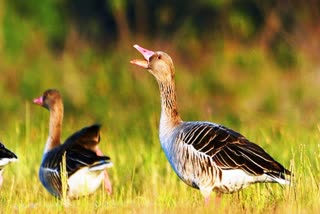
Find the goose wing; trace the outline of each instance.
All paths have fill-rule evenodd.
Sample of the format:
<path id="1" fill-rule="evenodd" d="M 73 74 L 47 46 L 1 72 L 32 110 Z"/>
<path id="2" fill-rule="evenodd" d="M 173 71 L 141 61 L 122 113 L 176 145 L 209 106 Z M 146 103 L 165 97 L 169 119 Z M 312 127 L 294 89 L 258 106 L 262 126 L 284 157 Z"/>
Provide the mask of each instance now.
<path id="1" fill-rule="evenodd" d="M 72 147 L 64 150 L 59 150 L 59 147 L 56 148 L 45 154 L 42 162 L 41 167 L 51 169 L 49 172 L 55 171 L 60 172 L 60 166 L 62 159 L 63 155 L 66 154 L 66 168 L 69 177 L 78 170 L 84 167 L 88 167 L 92 168 L 101 165 L 111 166 L 112 164 L 110 158 L 107 156 L 99 156 L 94 152 L 76 144 Z"/>
<path id="2" fill-rule="evenodd" d="M 102 170 L 107 167 L 110 167 L 112 164 L 108 156 L 98 156 L 92 149 L 99 143 L 100 139 L 99 131 L 100 125 L 94 125 L 89 127 L 84 128 L 79 131 L 75 133 L 66 140 L 65 143 L 55 148 L 48 152 L 44 155 L 40 169 L 39 175 L 41 181 L 48 190 L 54 195 L 59 196 L 61 192 L 61 165 L 62 159 L 64 154 L 66 154 L 66 170 L 69 177 L 75 173 L 75 172 L 84 167 L 88 167 L 93 170 Z"/>
<path id="3" fill-rule="evenodd" d="M 57 151 L 59 147 L 48 152 L 45 156 L 41 165 L 39 173 L 40 180 L 50 193 L 58 197 L 60 197 L 62 189 L 61 176 L 61 168 L 62 158 L 65 153 L 66 155 L 66 169 L 68 177 L 69 177 L 75 173 L 80 169 L 84 167 L 89 167 L 89 169 L 101 171 L 106 168 L 112 166 L 112 162 L 108 156 L 97 156 L 95 152 L 94 152 L 76 144 L 70 148 L 65 150 L 61 150 Z"/>
<path id="4" fill-rule="evenodd" d="M 17 156 L 12 152 L 6 148 L 5 147 L 0 141 L 0 174 L 2 170 L 8 163 L 13 162 L 17 160 Z"/>
<path id="5" fill-rule="evenodd" d="M 179 134 L 178 139 L 189 145 L 192 145 L 196 153 L 203 155 L 209 156 L 216 165 L 222 169 L 241 169 L 251 174 L 257 175 L 268 174 L 272 176 L 284 178 L 284 174 L 292 174 L 280 164 L 276 161 L 259 146 L 251 142 L 239 133 L 220 125 L 207 122 L 188 122 L 181 125 L 183 126 Z"/>
<path id="6" fill-rule="evenodd" d="M 68 175 L 74 174 L 72 173 L 81 167 L 95 165 L 96 163 L 105 162 L 110 162 L 110 158 L 107 156 L 98 156 L 94 150 L 95 146 L 100 142 L 100 125 L 91 125 L 93 126 L 86 127 L 80 130 L 69 137 L 65 142 L 65 143 L 53 149 L 45 154 L 43 162 L 43 166 L 49 168 L 55 168 L 60 167 L 60 163 L 62 159 L 62 157 L 66 152 L 66 160 Z"/>
<path id="7" fill-rule="evenodd" d="M 63 145 L 67 148 L 71 148 L 75 146 L 80 146 L 85 148 L 89 150 L 93 150 L 94 151 L 96 145 L 99 144 L 100 140 L 100 131 L 101 125 L 97 124 L 96 124 L 89 126 L 82 129 L 72 135 L 67 139 Z"/>
<path id="8" fill-rule="evenodd" d="M 83 167 L 87 166 L 91 168 L 97 168 L 97 166 L 106 165 L 106 167 L 111 166 L 111 162 L 109 156 L 98 156 L 94 150 L 96 146 L 100 141 L 100 125 L 96 124 L 91 126 L 84 128 L 69 137 L 63 145 L 67 154 L 66 160 L 67 166 L 67 171 L 69 176 L 79 169 Z"/>
<path id="9" fill-rule="evenodd" d="M 14 153 L 9 150 L 0 142 L 0 159 L 6 158 L 13 159 L 17 159 L 17 157 Z"/>

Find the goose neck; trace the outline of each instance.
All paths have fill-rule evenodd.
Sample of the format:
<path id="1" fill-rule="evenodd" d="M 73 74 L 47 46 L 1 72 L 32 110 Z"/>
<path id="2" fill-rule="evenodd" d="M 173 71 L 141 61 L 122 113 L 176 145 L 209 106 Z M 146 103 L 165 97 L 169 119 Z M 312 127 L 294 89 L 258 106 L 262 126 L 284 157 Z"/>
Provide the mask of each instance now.
<path id="1" fill-rule="evenodd" d="M 181 118 L 178 111 L 176 97 L 175 85 L 174 82 L 160 82 L 159 85 L 161 101 L 161 108 L 160 129 L 160 136 L 164 131 L 164 133 L 171 130 L 180 123 L 182 122 Z"/>
<path id="2" fill-rule="evenodd" d="M 61 144 L 60 141 L 61 133 L 63 118 L 63 107 L 62 106 L 58 107 L 50 109 L 49 131 L 49 133 L 48 138 L 46 143 L 45 152 L 47 152 L 60 145 Z"/>

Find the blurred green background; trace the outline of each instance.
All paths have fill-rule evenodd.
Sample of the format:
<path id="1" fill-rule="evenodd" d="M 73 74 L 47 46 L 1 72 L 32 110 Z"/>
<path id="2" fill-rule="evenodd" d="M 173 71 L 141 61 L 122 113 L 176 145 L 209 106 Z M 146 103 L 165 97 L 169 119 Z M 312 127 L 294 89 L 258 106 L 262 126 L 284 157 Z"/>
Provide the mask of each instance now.
<path id="1" fill-rule="evenodd" d="M 166 0 L 76 0 L 14 0 L 1 0 L 0 5 L 0 117 L 1 123 L 0 138 L 21 125 L 21 134 L 24 134 L 24 121 L 30 116 L 35 135 L 40 124 L 49 117 L 47 113 L 32 104 L 32 99 L 41 95 L 46 88 L 58 88 L 64 97 L 65 107 L 65 124 L 79 128 L 94 122 L 103 123 L 108 135 L 130 138 L 131 134 L 139 132 L 147 139 L 151 138 L 150 134 L 139 130 L 149 130 L 150 124 L 157 126 L 160 108 L 159 96 L 157 86 L 152 76 L 142 69 L 130 65 L 129 60 L 142 57 L 131 46 L 136 43 L 151 50 L 161 50 L 170 54 L 175 62 L 178 99 L 181 113 L 184 120 L 209 120 L 228 125 L 235 129 L 242 123 L 255 124 L 257 120 L 272 121 L 280 125 L 293 123 L 314 128 L 318 122 L 319 109 L 320 51 L 320 5 L 319 1 L 302 2 L 297 0 L 287 1 L 227 0 L 170 1 Z"/>
<path id="2" fill-rule="evenodd" d="M 183 120 L 206 120 L 225 125 L 241 133 L 261 146 L 276 159 L 295 174 L 293 185 L 287 190 L 275 185 L 265 188 L 257 184 L 237 194 L 223 196 L 225 203 L 233 213 L 260 213 L 280 213 L 294 211 L 298 213 L 318 213 L 319 207 L 320 147 L 319 143 L 320 89 L 320 1 L 315 1 L 201 0 L 196 1 L 142 0 L 0 0 L 0 141 L 19 156 L 19 162 L 7 167 L 4 173 L 5 180 L 1 192 L 0 209 L 5 213 L 12 212 L 12 206 L 19 213 L 41 211 L 56 213 L 57 209 L 48 210 L 49 206 L 56 207 L 58 203 L 42 188 L 37 175 L 42 153 L 48 130 L 48 111 L 33 104 L 32 100 L 49 88 L 56 88 L 60 90 L 65 102 L 65 116 L 62 136 L 63 140 L 76 130 L 96 122 L 103 123 L 101 150 L 111 158 L 115 166 L 109 171 L 114 187 L 114 195 L 106 200 L 102 192 L 95 194 L 99 206 L 91 205 L 92 198 L 85 203 L 81 200 L 75 202 L 74 213 L 97 210 L 104 214 L 106 209 L 115 210 L 132 208 L 138 210 L 142 208 L 153 210 L 155 206 L 166 213 L 172 207 L 178 207 L 177 211 L 194 208 L 191 213 L 202 204 L 202 197 L 179 180 L 170 167 L 159 144 L 158 127 L 160 112 L 159 90 L 156 81 L 146 70 L 130 64 L 130 60 L 143 57 L 131 46 L 138 44 L 148 49 L 165 51 L 172 57 L 175 64 L 178 106 Z"/>

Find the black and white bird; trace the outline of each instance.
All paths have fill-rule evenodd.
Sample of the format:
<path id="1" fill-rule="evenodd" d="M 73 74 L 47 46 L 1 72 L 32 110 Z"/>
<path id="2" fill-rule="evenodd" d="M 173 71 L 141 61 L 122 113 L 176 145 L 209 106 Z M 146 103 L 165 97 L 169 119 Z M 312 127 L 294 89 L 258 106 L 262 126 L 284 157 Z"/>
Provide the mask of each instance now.
<path id="1" fill-rule="evenodd" d="M 61 144 L 60 140 L 63 117 L 63 103 L 62 98 L 58 90 L 52 89 L 48 89 L 38 98 L 34 99 L 34 103 L 44 107 L 49 110 L 50 114 L 49 131 L 49 135 L 46 142 L 42 161 L 39 172 L 40 181 L 47 190 L 53 195 L 59 198 L 62 198 L 62 179 L 61 174 L 62 170 L 61 166 L 63 157 L 65 154 L 65 158 L 67 177 L 67 197 L 71 199 L 91 194 L 96 191 L 103 181 L 105 184 L 106 191 L 111 194 L 112 190 L 111 183 L 105 169 L 112 166 L 109 156 L 104 156 L 98 147 L 100 140 L 100 125 L 92 125 L 84 128 L 74 133 Z"/>
<path id="2" fill-rule="evenodd" d="M 240 190 L 246 187 L 250 184 L 262 182 L 273 182 L 281 184 L 289 184 L 289 180 L 285 179 L 285 174 L 290 175 L 292 173 L 275 160 L 259 146 L 251 142 L 242 135 L 237 132 L 216 123 L 199 121 L 193 122 L 184 122 L 180 116 L 177 108 L 175 82 L 174 78 L 175 72 L 173 61 L 169 55 L 160 51 L 155 52 L 143 48 L 138 45 L 133 45 L 143 56 L 145 60 L 132 60 L 131 63 L 147 69 L 153 75 L 157 81 L 159 86 L 161 101 L 161 113 L 159 129 L 159 136 L 161 145 L 164 152 L 173 169 L 181 180 L 190 186 L 199 189 L 207 204 L 212 191 L 218 192 L 218 198 L 221 193 L 232 193 Z"/>
<path id="3" fill-rule="evenodd" d="M 14 162 L 18 160 L 17 156 L 12 152 L 9 150 L 0 142 L 0 187 L 2 186 L 3 180 L 2 174 L 5 166 L 12 162 Z"/>

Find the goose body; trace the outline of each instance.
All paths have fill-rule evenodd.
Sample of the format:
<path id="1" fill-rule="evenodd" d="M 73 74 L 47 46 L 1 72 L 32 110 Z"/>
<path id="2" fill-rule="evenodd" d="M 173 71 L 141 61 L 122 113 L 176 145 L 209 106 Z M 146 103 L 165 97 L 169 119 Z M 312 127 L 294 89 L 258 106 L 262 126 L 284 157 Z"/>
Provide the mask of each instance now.
<path id="1" fill-rule="evenodd" d="M 290 182 L 285 178 L 285 174 L 289 175 L 292 173 L 275 160 L 259 146 L 251 142 L 239 133 L 221 125 L 214 123 L 205 121 L 185 122 L 181 119 L 177 108 L 174 78 L 174 67 L 173 62 L 169 55 L 160 51 L 154 52 L 135 45 L 134 47 L 143 55 L 145 60 L 132 60 L 131 63 L 147 69 L 156 79 L 159 86 L 161 101 L 161 113 L 159 129 L 159 137 L 162 148 L 173 169 L 180 179 L 190 186 L 199 189 L 207 203 L 212 191 L 220 193 L 232 193 L 240 190 L 251 184 L 261 182 L 276 182 L 282 184 L 287 184 Z"/>
<path id="2" fill-rule="evenodd" d="M 187 184 L 198 189 L 207 197 L 212 190 L 223 193 L 232 193 L 240 190 L 246 187 L 250 184 L 260 182 L 277 182 L 281 184 L 287 184 L 288 182 L 284 177 L 285 169 L 263 150 L 258 146 L 250 142 L 240 134 L 223 126 L 214 123 L 206 122 L 182 122 L 167 136 L 162 136 L 161 140 L 161 144 L 166 156 L 177 175 Z"/>
<path id="3" fill-rule="evenodd" d="M 60 144 L 60 136 L 63 114 L 63 106 L 61 97 L 58 91 L 53 89 L 50 89 L 43 93 L 44 95 L 34 100 L 35 103 L 49 109 L 50 113 L 50 122 L 49 135 L 46 144 L 41 165 L 40 164 L 39 177 L 42 184 L 52 195 L 60 198 L 62 195 L 62 180 L 61 176 L 62 170 L 61 166 L 63 158 L 65 157 L 65 166 L 67 177 L 67 198 L 76 198 L 94 193 L 104 180 L 107 185 L 111 192 L 111 184 L 109 180 L 108 175 L 105 170 L 113 165 L 108 156 L 103 156 L 101 152 L 98 148 L 98 144 L 100 141 L 100 125 L 95 124 L 84 128 L 74 133 L 62 144 Z"/>
<path id="4" fill-rule="evenodd" d="M 0 187 L 2 186 L 3 180 L 2 174 L 5 166 L 9 164 L 18 160 L 17 156 L 12 152 L 9 150 L 0 142 Z"/>

